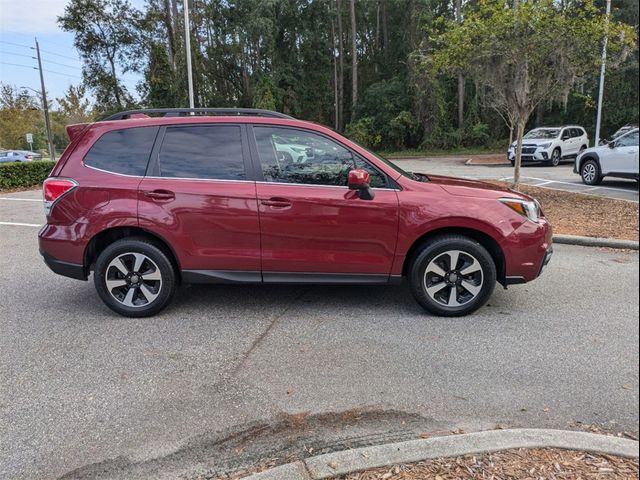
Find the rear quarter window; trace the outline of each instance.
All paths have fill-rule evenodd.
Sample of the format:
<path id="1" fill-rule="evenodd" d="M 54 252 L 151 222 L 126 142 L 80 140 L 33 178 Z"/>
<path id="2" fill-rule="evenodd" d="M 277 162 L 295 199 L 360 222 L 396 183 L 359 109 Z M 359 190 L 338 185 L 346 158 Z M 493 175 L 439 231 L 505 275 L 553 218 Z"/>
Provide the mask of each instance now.
<path id="1" fill-rule="evenodd" d="M 135 176 L 144 176 L 158 129 L 158 127 L 138 127 L 111 131 L 101 136 L 91 148 L 85 157 L 84 162 L 87 166 L 114 173 Z"/>

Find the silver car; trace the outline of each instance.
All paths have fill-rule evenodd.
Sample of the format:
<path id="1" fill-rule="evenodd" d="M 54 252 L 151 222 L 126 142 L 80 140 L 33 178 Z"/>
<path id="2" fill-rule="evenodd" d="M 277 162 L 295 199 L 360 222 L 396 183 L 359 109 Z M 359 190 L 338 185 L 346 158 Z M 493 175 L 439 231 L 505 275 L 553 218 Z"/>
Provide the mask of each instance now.
<path id="1" fill-rule="evenodd" d="M 0 163 L 19 162 L 30 162 L 34 160 L 41 160 L 43 156 L 39 153 L 23 150 L 5 150 L 0 152 Z"/>

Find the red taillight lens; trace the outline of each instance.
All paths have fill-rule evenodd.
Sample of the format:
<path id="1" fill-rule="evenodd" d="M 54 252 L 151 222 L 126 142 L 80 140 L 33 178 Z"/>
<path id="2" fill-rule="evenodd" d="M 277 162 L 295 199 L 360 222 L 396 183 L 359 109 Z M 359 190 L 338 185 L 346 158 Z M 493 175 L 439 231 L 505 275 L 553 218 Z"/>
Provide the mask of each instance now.
<path id="1" fill-rule="evenodd" d="M 33 158 L 33 156 L 31 155 L 27 155 L 24 157 L 28 160 L 32 160 Z"/>
<path id="2" fill-rule="evenodd" d="M 76 188 L 78 184 L 73 179 L 51 178 L 47 178 L 43 184 L 43 192 L 45 212 L 48 215 L 54 203 L 67 193 Z"/>

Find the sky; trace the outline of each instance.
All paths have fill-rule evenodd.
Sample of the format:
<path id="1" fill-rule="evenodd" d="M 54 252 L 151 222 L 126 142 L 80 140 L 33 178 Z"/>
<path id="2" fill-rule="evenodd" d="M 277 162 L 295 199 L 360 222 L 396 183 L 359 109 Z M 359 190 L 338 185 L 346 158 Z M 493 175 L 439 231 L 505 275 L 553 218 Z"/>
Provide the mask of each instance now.
<path id="1" fill-rule="evenodd" d="M 74 34 L 63 32 L 58 26 L 56 20 L 63 13 L 67 0 L 0 0 L 0 82 L 20 87 L 28 87 L 40 92 L 40 82 L 37 66 L 35 47 L 36 36 L 40 46 L 46 88 L 48 99 L 54 99 L 62 96 L 69 85 L 80 85 L 82 64 L 77 51 L 73 46 Z M 128 90 L 137 98 L 135 86 L 140 79 L 139 75 L 129 72 L 123 79 Z M 145 0 L 135 0 L 130 3 L 141 9 Z"/>

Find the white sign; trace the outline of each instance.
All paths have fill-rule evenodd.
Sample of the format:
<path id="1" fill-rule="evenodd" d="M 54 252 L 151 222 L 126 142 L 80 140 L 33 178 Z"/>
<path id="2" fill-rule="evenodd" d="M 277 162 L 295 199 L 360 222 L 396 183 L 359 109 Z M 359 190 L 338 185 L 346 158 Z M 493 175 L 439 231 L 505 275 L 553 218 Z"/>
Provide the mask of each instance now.
<path id="1" fill-rule="evenodd" d="M 27 133 L 26 135 L 26 139 L 27 143 L 32 144 L 33 142 L 33 134 L 31 133 Z"/>

